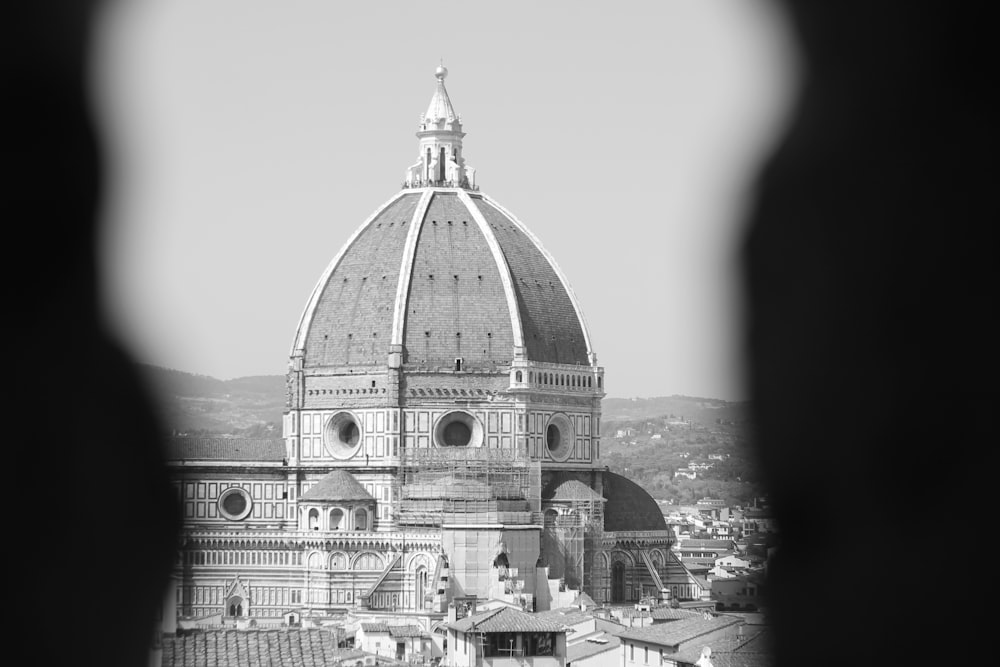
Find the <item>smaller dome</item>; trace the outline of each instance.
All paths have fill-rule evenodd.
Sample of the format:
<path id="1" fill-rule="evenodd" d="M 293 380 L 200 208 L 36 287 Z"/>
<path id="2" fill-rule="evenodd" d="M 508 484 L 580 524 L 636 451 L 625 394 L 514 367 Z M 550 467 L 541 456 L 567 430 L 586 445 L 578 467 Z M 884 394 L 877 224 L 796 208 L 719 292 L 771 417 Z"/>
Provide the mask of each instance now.
<path id="1" fill-rule="evenodd" d="M 641 487 L 623 476 L 605 471 L 603 478 L 603 490 L 607 501 L 604 512 L 604 531 L 667 531 L 668 529 L 663 515 L 655 500 Z"/>
<path id="2" fill-rule="evenodd" d="M 334 470 L 323 478 L 300 497 L 302 501 L 374 501 L 374 499 L 368 492 L 354 477 L 351 473 L 343 470 Z"/>

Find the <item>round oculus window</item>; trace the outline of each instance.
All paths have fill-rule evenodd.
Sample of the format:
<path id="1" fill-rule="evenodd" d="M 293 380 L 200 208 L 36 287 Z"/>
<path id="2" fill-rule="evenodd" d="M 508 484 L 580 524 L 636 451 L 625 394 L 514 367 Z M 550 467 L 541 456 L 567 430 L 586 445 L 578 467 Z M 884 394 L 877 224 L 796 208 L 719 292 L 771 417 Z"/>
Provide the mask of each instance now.
<path id="1" fill-rule="evenodd" d="M 478 447 L 482 445 L 483 439 L 483 427 L 479 420 L 470 413 L 459 410 L 447 413 L 439 418 L 434 430 L 434 442 L 439 447 Z"/>
<path id="2" fill-rule="evenodd" d="M 330 455 L 337 459 L 342 460 L 350 459 L 359 451 L 362 441 L 361 422 L 353 413 L 343 411 L 336 413 L 327 420 L 323 433 L 323 444 Z"/>
<path id="3" fill-rule="evenodd" d="M 572 453 L 574 436 L 572 421 L 564 414 L 558 413 L 551 416 L 545 430 L 545 437 L 546 447 L 550 456 L 554 460 L 562 462 L 567 460 Z"/>
<path id="4" fill-rule="evenodd" d="M 236 521 L 244 519 L 250 512 L 252 508 L 252 501 L 249 495 L 244 489 L 237 487 L 233 487 L 223 491 L 218 500 L 218 507 L 221 514 L 227 519 Z"/>

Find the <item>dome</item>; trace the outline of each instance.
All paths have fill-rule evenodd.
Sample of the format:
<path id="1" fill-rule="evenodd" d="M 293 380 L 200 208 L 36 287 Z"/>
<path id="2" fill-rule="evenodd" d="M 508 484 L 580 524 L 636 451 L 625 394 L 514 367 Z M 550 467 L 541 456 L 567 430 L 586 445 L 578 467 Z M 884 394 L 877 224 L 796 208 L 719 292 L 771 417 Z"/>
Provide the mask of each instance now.
<path id="1" fill-rule="evenodd" d="M 401 345 L 403 367 L 452 367 L 457 357 L 464 360 L 466 370 L 486 370 L 510 364 L 519 349 L 528 361 L 589 365 L 589 340 L 578 306 L 561 272 L 534 236 L 513 216 L 488 196 L 455 188 L 430 188 L 402 190 L 358 229 L 328 267 L 314 291 L 300 324 L 293 353 L 301 353 L 304 367 L 344 367 L 357 368 L 385 366 L 393 343 Z"/>
<path id="2" fill-rule="evenodd" d="M 603 489 L 607 502 L 604 508 L 604 531 L 668 531 L 664 517 L 657 503 L 647 492 L 634 482 L 620 475 L 607 471 L 603 474 Z"/>
<path id="3" fill-rule="evenodd" d="M 580 309 L 564 276 L 533 234 L 506 209 L 477 188 L 474 169 L 465 162 L 462 139 L 465 135 L 444 85 L 443 65 L 436 73 L 436 88 L 429 108 L 419 124 L 418 162 L 407 169 L 404 188 L 378 209 L 354 233 L 326 269 L 310 297 L 297 330 L 292 356 L 301 360 L 301 369 L 320 368 L 334 373 L 369 372 L 388 365 L 413 370 L 499 370 L 515 361 L 587 366 L 596 363 Z"/>
<path id="4" fill-rule="evenodd" d="M 343 470 L 334 470 L 325 476 L 301 496 L 301 500 L 322 502 L 329 501 L 374 501 L 374 499 L 352 474 Z"/>

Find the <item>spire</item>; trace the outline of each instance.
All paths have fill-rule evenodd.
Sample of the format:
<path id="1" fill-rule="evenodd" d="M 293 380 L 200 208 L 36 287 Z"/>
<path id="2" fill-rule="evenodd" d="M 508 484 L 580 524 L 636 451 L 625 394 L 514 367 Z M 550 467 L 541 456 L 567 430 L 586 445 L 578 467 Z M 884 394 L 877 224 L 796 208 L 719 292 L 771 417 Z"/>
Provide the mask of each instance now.
<path id="1" fill-rule="evenodd" d="M 475 170 L 466 166 L 462 149 L 462 140 L 465 135 L 460 118 L 454 109 L 444 83 L 449 71 L 442 63 L 435 70 L 436 88 L 426 112 L 421 118 L 417 134 L 419 141 L 418 162 L 407 169 L 403 187 L 453 187 L 475 190 Z"/>
<path id="2" fill-rule="evenodd" d="M 435 73 L 437 84 L 436 89 L 423 119 L 423 125 L 434 124 L 440 120 L 452 121 L 458 118 L 445 87 L 444 80 L 448 74 L 448 69 L 442 65 L 436 68 Z"/>

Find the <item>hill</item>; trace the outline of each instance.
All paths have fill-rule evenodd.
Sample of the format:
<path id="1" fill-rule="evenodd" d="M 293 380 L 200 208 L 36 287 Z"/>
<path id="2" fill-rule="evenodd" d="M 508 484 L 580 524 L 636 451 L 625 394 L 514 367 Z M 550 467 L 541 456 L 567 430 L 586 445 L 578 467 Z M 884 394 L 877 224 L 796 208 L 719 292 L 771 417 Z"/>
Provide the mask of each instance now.
<path id="1" fill-rule="evenodd" d="M 169 431 L 194 435 L 224 434 L 250 436 L 280 435 L 281 416 L 285 406 L 285 378 L 281 375 L 251 376 L 225 380 L 142 364 L 141 369 L 148 385 L 159 401 L 162 421 Z"/>
<path id="2" fill-rule="evenodd" d="M 749 427 L 747 403 L 676 395 L 656 398 L 607 398 L 603 400 L 602 437 L 602 461 L 612 470 L 633 479 L 656 498 L 690 503 L 706 495 L 741 502 L 760 494 L 753 453 L 747 443 Z M 192 435 L 228 435 L 250 437 L 280 437 L 285 395 L 285 377 L 280 375 L 252 376 L 225 380 L 152 366 L 142 366 L 147 382 L 160 400 L 162 421 L 170 432 Z M 676 474 L 689 469 L 692 464 L 711 467 L 699 469 L 693 479 Z"/>
<path id="3" fill-rule="evenodd" d="M 665 397 L 643 398 L 605 398 L 602 402 L 602 418 L 604 422 L 623 422 L 671 415 L 683 420 L 690 420 L 707 425 L 713 424 L 742 423 L 748 418 L 749 406 L 748 402 L 732 402 L 716 399 L 672 395 Z"/>

